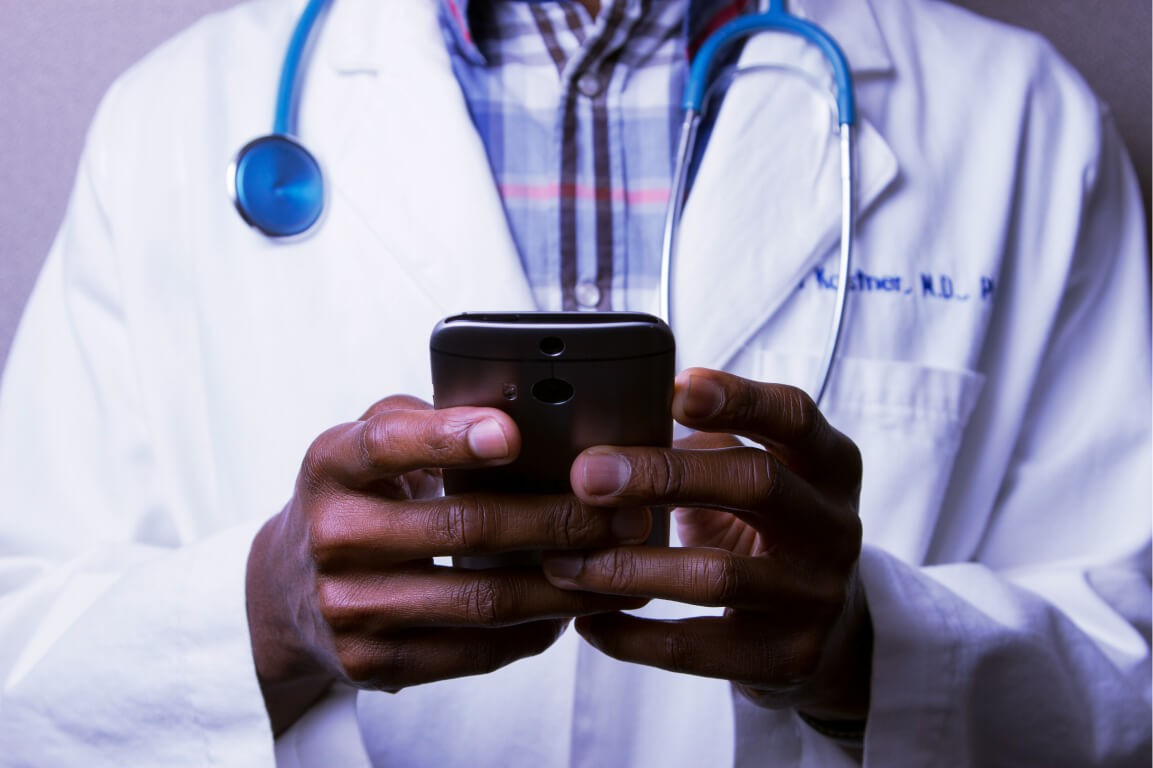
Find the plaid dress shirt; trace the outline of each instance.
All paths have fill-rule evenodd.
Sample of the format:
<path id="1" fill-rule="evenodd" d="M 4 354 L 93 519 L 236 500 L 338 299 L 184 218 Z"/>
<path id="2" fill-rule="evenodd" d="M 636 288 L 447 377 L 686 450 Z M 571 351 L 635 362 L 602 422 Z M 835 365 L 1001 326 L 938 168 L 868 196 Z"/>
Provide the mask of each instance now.
<path id="1" fill-rule="evenodd" d="M 693 30 L 708 31 L 747 3 L 679 0 L 605 0 L 596 20 L 574 0 L 442 0 L 441 25 L 474 123 L 484 143 L 512 234 L 540 310 L 619 309 L 655 312 L 658 301 L 660 255 L 673 158 L 681 116 L 680 101 Z"/>

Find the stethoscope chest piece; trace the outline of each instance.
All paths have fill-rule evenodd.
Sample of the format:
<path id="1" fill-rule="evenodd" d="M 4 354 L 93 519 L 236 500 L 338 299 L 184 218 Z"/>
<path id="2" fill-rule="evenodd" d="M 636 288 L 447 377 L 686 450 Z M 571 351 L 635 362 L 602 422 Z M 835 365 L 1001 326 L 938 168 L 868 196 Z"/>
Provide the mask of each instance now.
<path id="1" fill-rule="evenodd" d="M 324 184 L 320 165 L 312 154 L 298 142 L 286 135 L 272 134 L 253 139 L 239 151 L 229 173 L 229 182 L 235 206 L 245 221 L 269 237 L 290 237 L 304 233 L 320 219 L 324 204 Z"/>

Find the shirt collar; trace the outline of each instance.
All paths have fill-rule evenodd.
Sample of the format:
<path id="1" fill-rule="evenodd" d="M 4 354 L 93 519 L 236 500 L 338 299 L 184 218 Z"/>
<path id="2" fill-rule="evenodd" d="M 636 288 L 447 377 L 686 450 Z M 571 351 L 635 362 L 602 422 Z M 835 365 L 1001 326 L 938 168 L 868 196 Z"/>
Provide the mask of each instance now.
<path id="1" fill-rule="evenodd" d="M 892 61 L 882 32 L 876 20 L 869 0 L 792 0 L 790 7 L 794 12 L 819 24 L 835 38 L 845 53 L 855 73 L 892 71 Z M 396 2 L 382 3 L 377 0 L 339 0 L 334 5 L 327 24 L 336 28 L 327 34 L 321 29 L 321 37 L 342 40 L 340 45 L 327 46 L 330 61 L 338 71 L 375 71 L 383 54 L 375 43 L 376 24 L 369 18 L 377 16 L 381 8 L 398 8 L 404 4 Z M 477 63 L 484 63 L 475 43 L 469 15 L 473 0 L 424 0 L 438 5 L 443 25 L 464 54 Z M 713 0 L 691 0 L 686 20 L 688 40 L 699 42 L 728 14 L 733 14 L 736 6 L 746 6 L 747 2 L 717 2 Z"/>
<path id="2" fill-rule="evenodd" d="M 476 65 L 484 65 L 485 57 L 482 48 L 486 33 L 485 23 L 488 18 L 485 14 L 489 11 L 488 0 L 439 0 L 442 23 L 446 29 L 449 41 L 469 63 Z M 621 9 L 626 15 L 640 17 L 643 12 L 641 7 L 645 0 L 627 0 L 626 7 Z M 608 6 L 625 0 L 602 0 L 602 15 Z M 548 0 L 512 0 L 527 5 Z M 561 0 L 575 4 L 578 0 Z"/>
<path id="3" fill-rule="evenodd" d="M 462 54 L 470 63 L 480 65 L 484 64 L 484 57 L 477 46 L 473 20 L 470 14 L 470 0 L 440 0 L 440 10 L 443 27 L 451 34 L 451 40 Z"/>
<path id="4" fill-rule="evenodd" d="M 752 0 L 728 0 L 724 2 L 716 2 L 716 0 L 689 0 L 689 5 L 685 20 L 685 38 L 690 59 L 710 36 L 728 22 L 742 15 L 756 11 L 756 2 Z"/>
<path id="5" fill-rule="evenodd" d="M 478 40 L 483 33 L 482 20 L 475 14 L 484 12 L 484 0 L 477 4 L 470 0 L 439 0 L 442 20 L 451 35 L 451 40 L 465 58 L 474 64 L 484 64 L 484 57 L 478 46 Z M 722 3 L 715 0 L 689 0 L 687 13 L 685 17 L 685 39 L 700 44 L 725 22 L 756 9 L 756 0 L 726 0 Z M 517 0 L 521 2 L 532 3 L 540 0 Z M 603 0 L 603 6 L 614 0 Z"/>

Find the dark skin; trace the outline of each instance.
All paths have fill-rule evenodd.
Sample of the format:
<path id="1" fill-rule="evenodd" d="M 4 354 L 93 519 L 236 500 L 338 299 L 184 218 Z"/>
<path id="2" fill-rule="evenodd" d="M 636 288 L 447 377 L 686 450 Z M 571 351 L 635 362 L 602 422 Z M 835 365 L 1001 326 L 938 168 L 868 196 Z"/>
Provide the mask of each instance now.
<path id="1" fill-rule="evenodd" d="M 396 691 L 419 683 L 485 673 L 548 648 L 571 619 L 588 642 L 612 657 L 669 670 L 730 680 L 747 696 L 766 707 L 796 707 L 821 720 L 863 719 L 867 711 L 871 627 L 856 573 L 862 534 L 856 508 L 862 469 L 856 445 L 828 425 L 807 395 L 787 386 L 755 383 L 715 371 L 694 368 L 678 376 L 672 415 L 699 432 L 673 449 L 597 447 L 578 456 L 571 473 L 573 496 L 440 496 L 440 468 L 508 463 L 520 449 L 516 427 L 503 412 L 479 408 L 433 409 L 414 398 L 394 397 L 379 402 L 359 421 L 333 428 L 316 440 L 305 458 L 292 501 L 258 533 L 250 553 L 247 590 L 254 660 L 274 730 L 282 733 L 336 680 L 367 689 Z M 527 548 L 548 550 L 542 569 L 469 571 L 433 566 L 434 556 L 493 553 Z M 724 615 L 671 622 L 642 619 L 622 613 L 652 598 L 725 608 Z M 651 523 L 649 506 L 674 506 L 683 548 L 641 547 Z M 749 438 L 765 449 L 740 447 L 732 434 Z"/>

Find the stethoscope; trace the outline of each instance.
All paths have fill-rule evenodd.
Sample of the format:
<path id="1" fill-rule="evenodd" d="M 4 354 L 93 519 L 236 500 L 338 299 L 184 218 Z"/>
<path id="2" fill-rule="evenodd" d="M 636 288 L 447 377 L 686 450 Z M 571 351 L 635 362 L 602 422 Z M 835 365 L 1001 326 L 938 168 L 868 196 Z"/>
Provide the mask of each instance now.
<path id="1" fill-rule="evenodd" d="M 783 32 L 798 36 L 817 46 L 832 68 L 840 148 L 841 182 L 840 278 L 837 284 L 834 313 L 819 366 L 821 372 L 812 398 L 820 403 L 825 393 L 844 326 L 854 230 L 853 221 L 853 127 L 855 123 L 854 91 L 848 62 L 836 42 L 821 28 L 788 12 L 784 0 L 770 0 L 767 10 L 729 21 L 709 37 L 694 56 L 686 82 L 683 101 L 684 114 L 673 172 L 673 183 L 665 222 L 660 274 L 659 315 L 671 324 L 672 266 L 676 253 L 679 227 L 687 194 L 689 172 L 702 120 L 715 89 L 723 83 L 725 87 L 744 74 L 785 67 L 758 64 L 728 71 L 723 81 L 713 81 L 719 58 L 731 45 L 763 32 Z M 311 152 L 298 141 L 296 127 L 302 63 L 319 19 L 331 0 L 309 0 L 293 31 L 281 68 L 273 132 L 251 141 L 240 150 L 230 168 L 228 178 L 230 194 L 239 213 L 246 222 L 270 238 L 291 238 L 304 235 L 318 223 L 324 210 L 325 192 L 322 168 Z"/>

